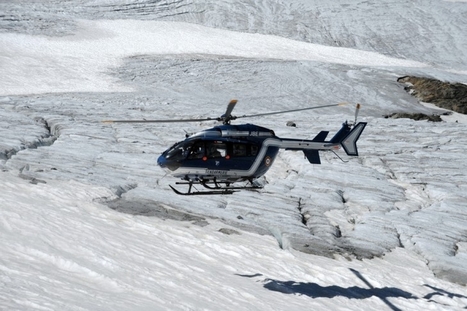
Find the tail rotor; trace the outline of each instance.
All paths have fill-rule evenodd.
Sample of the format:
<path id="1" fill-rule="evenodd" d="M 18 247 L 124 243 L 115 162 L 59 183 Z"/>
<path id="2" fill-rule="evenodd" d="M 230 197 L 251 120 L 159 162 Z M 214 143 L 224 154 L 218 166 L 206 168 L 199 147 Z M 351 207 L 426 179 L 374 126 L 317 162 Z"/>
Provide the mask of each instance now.
<path id="1" fill-rule="evenodd" d="M 359 112 L 361 106 L 358 102 L 356 105 L 355 115 L 354 126 L 357 124 L 357 120 Z"/>

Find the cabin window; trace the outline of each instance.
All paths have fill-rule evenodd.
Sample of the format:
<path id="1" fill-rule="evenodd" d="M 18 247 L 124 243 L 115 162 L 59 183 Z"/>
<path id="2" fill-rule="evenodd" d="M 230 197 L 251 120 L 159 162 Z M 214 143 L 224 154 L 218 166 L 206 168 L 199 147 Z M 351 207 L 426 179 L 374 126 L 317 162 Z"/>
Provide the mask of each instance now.
<path id="1" fill-rule="evenodd" d="M 207 142 L 206 145 L 206 156 L 209 158 L 216 158 L 225 157 L 227 154 L 227 147 L 225 143 L 219 142 L 213 141 L 215 142 Z"/>
<path id="2" fill-rule="evenodd" d="M 258 152 L 258 146 L 256 145 L 240 143 L 233 143 L 232 146 L 232 156 L 237 157 L 256 156 Z"/>
<path id="3" fill-rule="evenodd" d="M 247 149 L 245 144 L 238 144 L 234 143 L 233 146 L 232 155 L 236 157 L 240 157 L 248 155 L 247 154 Z"/>
<path id="4" fill-rule="evenodd" d="M 170 154 L 176 155 L 177 159 L 182 157 L 183 153 L 187 159 L 202 159 L 232 157 L 255 157 L 258 153 L 259 149 L 258 145 L 242 143 L 228 143 L 221 141 L 196 141 L 198 142 L 187 144 L 181 144 L 175 148 Z"/>
<path id="5" fill-rule="evenodd" d="M 258 146 L 254 145 L 250 145 L 250 155 L 252 156 L 256 156 L 258 152 Z"/>

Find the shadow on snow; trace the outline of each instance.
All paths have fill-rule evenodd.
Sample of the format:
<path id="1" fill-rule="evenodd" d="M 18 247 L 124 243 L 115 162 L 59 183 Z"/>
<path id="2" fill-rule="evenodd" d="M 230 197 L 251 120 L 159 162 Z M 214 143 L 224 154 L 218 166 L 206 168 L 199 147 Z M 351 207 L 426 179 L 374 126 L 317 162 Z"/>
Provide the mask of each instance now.
<path id="1" fill-rule="evenodd" d="M 316 283 L 306 282 L 284 281 L 276 280 L 268 278 L 264 280 L 264 287 L 270 290 L 287 294 L 294 294 L 305 295 L 314 298 L 332 298 L 340 296 L 350 299 L 366 299 L 372 297 L 377 297 L 388 306 L 391 310 L 395 311 L 402 310 L 389 301 L 388 298 L 420 299 L 418 297 L 406 291 L 393 287 L 375 288 L 359 271 L 352 269 L 348 269 L 354 274 L 367 286 L 365 287 L 354 286 L 350 287 L 343 287 L 334 285 L 328 286 L 322 286 Z M 467 298 L 467 296 L 451 293 L 441 289 L 425 284 L 425 286 L 435 291 L 426 295 L 423 298 L 435 303 L 440 303 L 430 299 L 436 296 L 443 296 L 451 298 Z M 263 276 L 259 274 L 246 275 L 238 274 L 240 276 L 248 278 L 253 278 Z"/>

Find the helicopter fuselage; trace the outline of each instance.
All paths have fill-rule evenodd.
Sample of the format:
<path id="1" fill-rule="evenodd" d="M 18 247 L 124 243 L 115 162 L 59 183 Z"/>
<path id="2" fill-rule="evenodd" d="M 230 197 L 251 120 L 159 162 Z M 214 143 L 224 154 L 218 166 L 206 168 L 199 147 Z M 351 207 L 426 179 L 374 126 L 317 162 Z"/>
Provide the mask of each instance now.
<path id="1" fill-rule="evenodd" d="M 339 148 L 340 141 L 324 141 L 328 132 L 321 132 L 312 140 L 307 140 L 280 138 L 275 135 L 274 131 L 266 128 L 251 124 L 233 125 L 228 124 L 218 126 L 190 135 L 184 140 L 175 144 L 161 155 L 158 159 L 158 165 L 169 170 L 173 176 L 188 181 L 208 181 L 235 182 L 245 180 L 251 181 L 260 177 L 268 171 L 278 153 L 279 149 L 296 150 L 304 151 L 310 162 L 320 164 L 318 150 L 329 150 Z M 345 125 L 345 135 L 350 131 L 350 127 Z"/>
<path id="2" fill-rule="evenodd" d="M 280 148 L 274 144 L 268 145 L 263 144 L 267 140 L 276 140 L 277 138 L 272 130 L 251 124 L 241 125 L 221 125 L 190 135 L 184 140 L 175 144 L 161 155 L 158 159 L 158 165 L 169 170 L 173 176 L 189 181 L 210 180 L 215 180 L 227 182 L 232 182 L 255 179 L 265 174 L 269 170 Z"/>

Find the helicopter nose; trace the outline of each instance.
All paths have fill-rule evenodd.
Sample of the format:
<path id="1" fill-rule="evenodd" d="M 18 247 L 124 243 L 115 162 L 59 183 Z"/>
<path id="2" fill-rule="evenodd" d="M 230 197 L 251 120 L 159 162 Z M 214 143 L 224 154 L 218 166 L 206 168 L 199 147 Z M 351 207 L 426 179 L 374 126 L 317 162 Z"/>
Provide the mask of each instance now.
<path id="1" fill-rule="evenodd" d="M 160 155 L 157 160 L 157 164 L 162 168 L 166 168 L 167 167 L 167 163 L 166 163 L 167 161 L 164 155 Z"/>
<path id="2" fill-rule="evenodd" d="M 173 171 L 180 167 L 180 164 L 173 160 L 169 159 L 167 159 L 166 154 L 162 154 L 157 160 L 157 164 L 162 168 L 167 169 L 171 171 Z"/>

